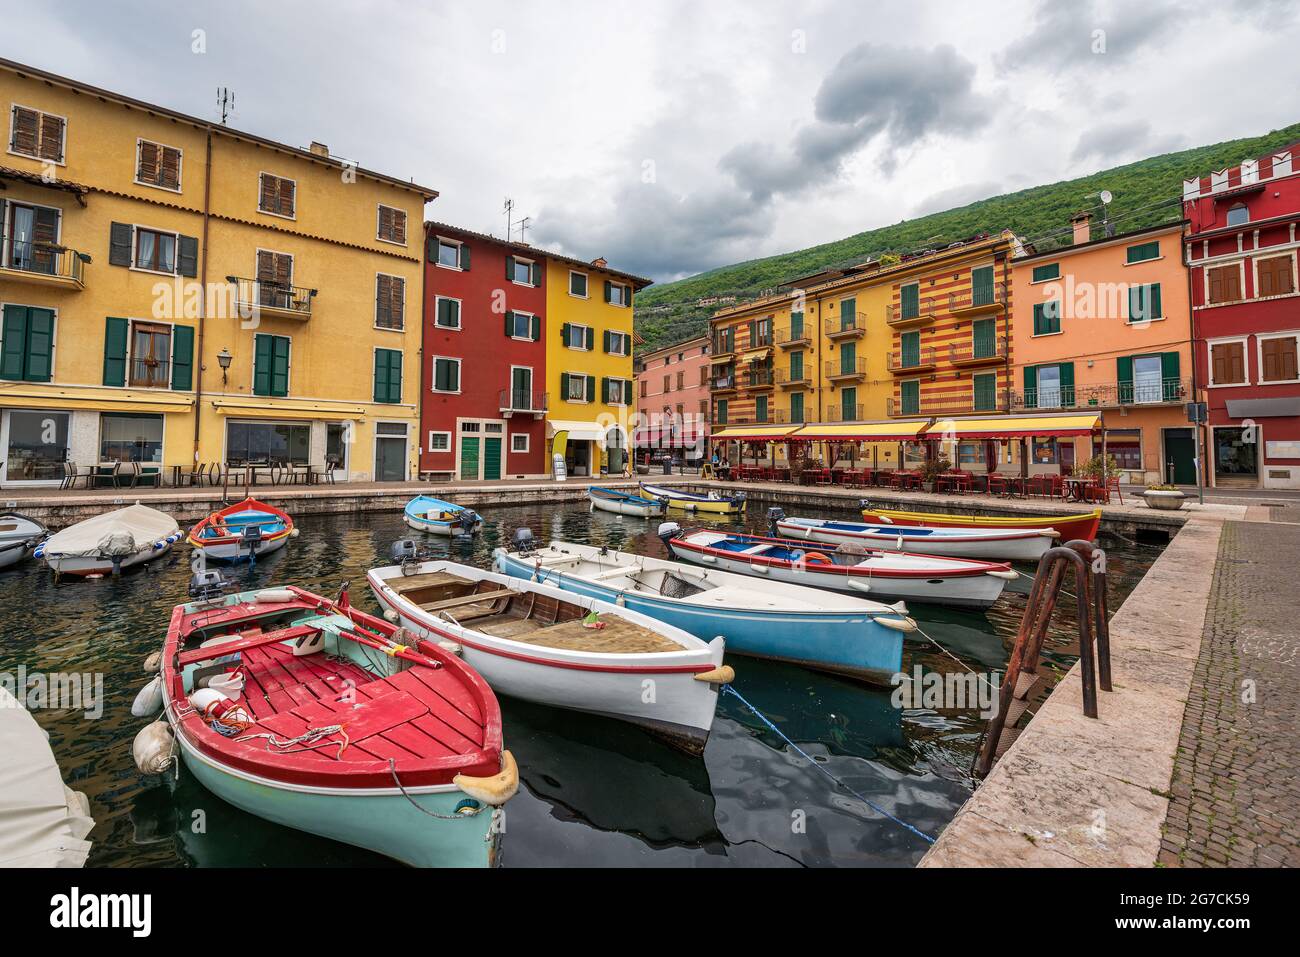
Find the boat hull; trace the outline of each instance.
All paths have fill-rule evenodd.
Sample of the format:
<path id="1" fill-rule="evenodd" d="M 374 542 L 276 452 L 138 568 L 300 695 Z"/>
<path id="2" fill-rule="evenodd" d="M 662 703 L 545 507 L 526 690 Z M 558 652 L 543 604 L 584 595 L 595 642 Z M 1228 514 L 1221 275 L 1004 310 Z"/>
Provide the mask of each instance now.
<path id="1" fill-rule="evenodd" d="M 403 520 L 408 526 L 416 530 L 432 534 L 450 537 L 456 535 L 478 533 L 482 527 L 482 519 L 478 518 L 467 533 L 459 523 L 445 522 L 421 519 L 404 512 Z"/>
<path id="2" fill-rule="evenodd" d="M 242 773 L 216 762 L 193 748 L 182 733 L 177 736 L 185 766 L 201 784 L 222 800 L 249 813 L 281 825 L 370 850 L 409 865 L 419 867 L 489 867 L 498 861 L 503 809 L 485 808 L 475 815 L 456 814 L 456 808 L 467 796 L 454 785 L 407 790 L 420 807 L 443 817 L 432 817 L 417 809 L 399 789 L 369 789 L 353 793 L 341 788 L 295 788 Z"/>
<path id="3" fill-rule="evenodd" d="M 648 594 L 617 590 L 554 570 L 542 570 L 546 582 L 569 592 L 620 605 L 680 628 L 706 641 L 721 635 L 729 652 L 797 664 L 812 669 L 847 675 L 875 683 L 887 684 L 902 667 L 903 632 L 879 624 L 871 614 L 851 612 L 803 613 L 798 612 L 766 613 L 741 609 L 723 609 L 703 607 Z M 518 578 L 533 579 L 537 569 L 507 554 L 498 554 L 497 562 L 501 572 Z"/>
<path id="4" fill-rule="evenodd" d="M 623 500 L 611 500 L 593 496 L 589 499 L 594 509 L 616 514 L 642 518 L 661 517 L 666 513 L 662 505 L 655 504 L 640 505 L 634 502 Z"/>
<path id="5" fill-rule="evenodd" d="M 115 569 L 113 560 L 92 556 L 54 556 L 44 555 L 45 559 L 50 568 L 59 575 L 91 576 L 112 575 Z M 121 571 L 158 559 L 169 553 L 174 542 L 168 541 L 158 547 L 152 546 L 122 558 L 116 567 Z"/>
<path id="6" fill-rule="evenodd" d="M 999 529 L 1020 528 L 1050 528 L 1056 531 L 1058 539 L 1064 542 L 1079 539 L 1092 542 L 1097 537 L 1101 515 L 1101 509 L 1088 513 L 1066 516 L 964 516 L 935 513 L 918 513 L 868 508 L 862 510 L 863 521 L 875 524 L 894 524 L 908 526 L 922 526 Z"/>
<path id="7" fill-rule="evenodd" d="M 34 548 L 25 542 L 12 542 L 10 543 L 0 543 L 0 569 L 8 568 L 16 565 L 25 560 L 33 554 Z"/>
<path id="8" fill-rule="evenodd" d="M 653 497 L 666 499 L 670 509 L 694 513 L 711 514 L 739 514 L 745 512 L 745 499 L 711 499 L 705 496 L 697 496 L 671 489 L 644 484 L 641 485 L 643 493 Z"/>
<path id="9" fill-rule="evenodd" d="M 679 560 L 704 567 L 794 584 L 828 589 L 880 600 L 906 600 L 958 607 L 981 609 L 989 608 L 1001 594 L 1006 581 L 985 574 L 943 577 L 940 573 L 928 578 L 915 577 L 897 578 L 862 573 L 848 574 L 817 570 L 816 564 L 774 563 L 761 564 L 746 557 L 697 551 L 683 546 L 676 540 L 668 542 L 669 552 Z"/>
<path id="10" fill-rule="evenodd" d="M 844 529 L 804 524 L 796 521 L 781 520 L 776 522 L 779 536 L 837 545 L 850 542 L 881 550 L 941 556 L 1004 561 L 1037 562 L 1050 546 L 1054 538 L 1049 534 L 1042 534 L 1037 530 L 1013 531 L 991 530 L 987 536 L 963 536 L 959 538 L 927 537 L 902 532 L 894 534 L 879 531 L 878 527 L 863 525 L 860 530 Z M 905 529 L 919 528 L 923 526 L 901 526 Z"/>
<path id="11" fill-rule="evenodd" d="M 189 541 L 192 546 L 203 553 L 205 560 L 212 561 L 245 561 L 249 559 L 249 549 L 236 543 L 202 544 L 190 537 Z M 254 546 L 253 553 L 257 558 L 263 558 L 281 549 L 288 542 L 289 534 L 287 530 L 278 536 L 265 538 Z"/>

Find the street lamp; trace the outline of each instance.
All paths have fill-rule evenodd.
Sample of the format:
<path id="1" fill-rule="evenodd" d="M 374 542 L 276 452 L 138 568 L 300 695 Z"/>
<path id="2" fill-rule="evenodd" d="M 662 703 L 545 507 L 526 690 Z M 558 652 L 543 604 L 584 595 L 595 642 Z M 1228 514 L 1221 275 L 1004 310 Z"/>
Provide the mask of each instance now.
<path id="1" fill-rule="evenodd" d="M 227 372 L 231 364 L 233 358 L 227 349 L 223 347 L 221 351 L 216 357 L 219 365 L 222 371 L 223 381 L 223 386 L 227 384 Z"/>

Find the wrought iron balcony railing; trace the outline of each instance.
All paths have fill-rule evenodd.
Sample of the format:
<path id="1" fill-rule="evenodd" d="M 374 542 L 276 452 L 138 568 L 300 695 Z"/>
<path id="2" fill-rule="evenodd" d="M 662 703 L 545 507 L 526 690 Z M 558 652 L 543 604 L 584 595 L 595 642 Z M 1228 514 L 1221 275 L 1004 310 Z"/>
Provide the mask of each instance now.
<path id="1" fill-rule="evenodd" d="M 55 280 L 62 280 L 79 285 L 84 285 L 84 265 L 91 261 L 90 255 L 57 244 L 14 239 L 6 234 L 3 238 L 3 248 L 0 252 L 0 268 L 37 277 L 48 277 Z"/>
<path id="2" fill-rule="evenodd" d="M 891 372 L 897 374 L 934 368 L 936 364 L 936 350 L 932 347 L 926 347 L 911 351 L 891 352 L 888 357 L 888 367 Z"/>
<path id="3" fill-rule="evenodd" d="M 228 276 L 226 280 L 236 286 L 236 302 L 242 311 L 271 310 L 281 315 L 301 319 L 309 319 L 312 313 L 312 304 L 319 290 L 248 278 Z"/>
<path id="4" fill-rule="evenodd" d="M 904 303 L 889 306 L 886 315 L 886 322 L 892 326 L 905 326 L 923 323 L 933 319 L 938 305 L 934 297 L 926 296 L 919 297 L 915 305 Z"/>
<path id="5" fill-rule="evenodd" d="M 978 341 L 973 340 L 950 344 L 948 356 L 949 362 L 955 365 L 974 365 L 1004 361 L 1008 354 L 1008 346 L 1006 337 L 998 337 L 994 339 Z"/>
<path id="6" fill-rule="evenodd" d="M 825 363 L 825 374 L 828 379 L 848 379 L 865 377 L 867 370 L 867 361 L 863 359 L 855 359 L 850 361 L 840 360 L 830 360 Z"/>
<path id="7" fill-rule="evenodd" d="M 830 402 L 823 418 L 828 422 L 844 422 L 861 421 L 864 417 L 864 404 L 850 404 L 847 409 L 842 402 Z"/>
<path id="8" fill-rule="evenodd" d="M 1158 380 L 1074 385 L 1061 387 L 1031 389 L 1013 393 L 1013 408 L 1032 410 L 1045 410 L 1087 408 L 1114 408 L 1142 405 L 1180 404 L 1191 399 L 1191 379 L 1165 378 Z"/>
<path id="9" fill-rule="evenodd" d="M 996 311 L 1004 307 L 1007 301 L 1007 285 L 1001 281 L 987 284 L 973 286 L 965 291 L 949 293 L 948 307 L 951 312 L 959 314 L 988 311 Z"/>
<path id="10" fill-rule="evenodd" d="M 545 413 L 548 408 L 548 393 L 543 391 L 537 391 L 513 389 L 502 389 L 499 394 L 499 410 L 504 413 L 522 412 L 527 413 Z"/>
<path id="11" fill-rule="evenodd" d="M 838 318 L 825 320 L 824 327 L 826 336 L 832 340 L 861 337 L 866 333 L 867 317 L 865 313 L 857 312 L 846 316 L 842 315 Z"/>
<path id="12" fill-rule="evenodd" d="M 984 413 L 999 413 L 1009 411 L 1012 395 L 1006 389 L 976 396 L 972 393 L 932 396 L 923 396 L 917 399 L 897 398 L 891 397 L 888 401 L 888 414 L 892 417 L 922 417 Z"/>

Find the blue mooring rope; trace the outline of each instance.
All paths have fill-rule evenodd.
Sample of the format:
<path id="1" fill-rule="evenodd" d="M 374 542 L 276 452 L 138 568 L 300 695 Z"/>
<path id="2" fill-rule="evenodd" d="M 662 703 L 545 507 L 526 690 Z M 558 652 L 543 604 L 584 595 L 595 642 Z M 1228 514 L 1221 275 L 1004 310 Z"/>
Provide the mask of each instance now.
<path id="1" fill-rule="evenodd" d="M 879 814 L 911 832 L 930 844 L 935 843 L 935 839 L 908 823 L 889 813 L 837 778 L 805 752 L 754 706 L 749 702 L 730 684 L 722 685 L 722 691 L 731 694 L 737 698 L 769 728 L 815 768 L 825 775 L 836 785 L 847 791 Z"/>

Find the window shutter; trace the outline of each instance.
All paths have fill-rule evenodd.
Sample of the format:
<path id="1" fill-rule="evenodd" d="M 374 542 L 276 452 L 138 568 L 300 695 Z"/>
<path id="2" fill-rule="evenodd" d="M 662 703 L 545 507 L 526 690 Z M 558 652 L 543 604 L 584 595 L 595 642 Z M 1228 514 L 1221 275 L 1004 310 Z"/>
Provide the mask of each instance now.
<path id="1" fill-rule="evenodd" d="M 584 331 L 585 333 L 585 348 L 589 351 L 594 350 L 594 329 L 591 327 L 586 327 Z"/>
<path id="2" fill-rule="evenodd" d="M 271 377 L 272 396 L 288 396 L 288 389 L 290 350 L 290 340 L 286 337 L 275 336 L 272 341 L 274 350 Z"/>
<path id="3" fill-rule="evenodd" d="M 407 218 L 405 210 L 390 209 L 391 217 L 391 228 L 392 240 L 395 242 L 405 244 L 406 240 L 406 222 Z"/>
<path id="4" fill-rule="evenodd" d="M 26 367 L 23 379 L 32 382 L 49 382 L 52 377 L 52 356 L 54 336 L 54 314 L 52 310 L 28 307 L 28 333 Z"/>
<path id="5" fill-rule="evenodd" d="M 612 295 L 613 283 L 607 279 L 604 283 L 604 302 L 608 304 L 612 302 Z"/>
<path id="6" fill-rule="evenodd" d="M 24 377 L 28 319 L 28 307 L 5 305 L 3 311 L 3 325 L 0 334 L 0 379 L 13 380 L 20 380 Z"/>
<path id="7" fill-rule="evenodd" d="M 262 173 L 260 178 L 259 205 L 260 209 L 273 212 L 277 210 L 277 195 L 275 178 L 268 174 Z"/>
<path id="8" fill-rule="evenodd" d="M 534 315 L 530 321 L 530 339 L 535 342 L 540 341 L 541 337 L 541 321 L 540 316 Z"/>
<path id="9" fill-rule="evenodd" d="M 471 261 L 470 248 L 468 244 L 462 243 L 459 247 L 459 268 L 464 271 L 469 271 L 471 267 L 470 265 Z"/>
<path id="10" fill-rule="evenodd" d="M 380 204 L 378 208 L 378 230 L 379 238 L 384 239 L 391 239 L 393 235 L 393 210 L 389 207 Z"/>
<path id="11" fill-rule="evenodd" d="M 447 383 L 448 377 L 447 369 L 448 363 L 440 362 L 436 357 L 433 361 L 434 367 L 434 389 L 438 391 L 447 391 L 448 387 Z"/>
<path id="12" fill-rule="evenodd" d="M 1073 362 L 1058 364 L 1058 370 L 1060 383 L 1061 407 L 1073 407 L 1075 403 L 1074 372 L 1074 366 Z"/>
<path id="13" fill-rule="evenodd" d="M 603 330 L 602 335 L 602 345 L 603 351 L 607 354 L 613 353 L 612 342 L 611 330 Z"/>
<path id="14" fill-rule="evenodd" d="M 803 311 L 793 311 L 791 314 L 791 329 L 790 336 L 792 340 L 798 340 L 802 338 L 804 317 Z"/>
<path id="15" fill-rule="evenodd" d="M 514 318 L 515 314 L 512 310 L 505 313 L 505 320 L 504 327 L 506 336 L 509 337 L 513 336 L 514 332 Z"/>
<path id="16" fill-rule="evenodd" d="M 570 397 L 569 386 L 569 373 L 562 372 L 560 377 L 561 395 L 561 399 L 564 401 L 569 401 Z"/>
<path id="17" fill-rule="evenodd" d="M 1164 401 L 1173 401 L 1179 398 L 1180 360 L 1179 352 L 1165 352 L 1161 354 L 1161 368 L 1163 384 L 1163 390 L 1162 394 Z"/>
<path id="18" fill-rule="evenodd" d="M 373 401 L 380 403 L 391 403 L 398 400 L 393 397 L 394 392 L 392 375 L 393 371 L 391 359 L 394 351 L 385 349 L 376 349 L 374 356 L 374 372 Z"/>
<path id="19" fill-rule="evenodd" d="M 64 120 L 59 117 L 48 114 L 42 114 L 40 120 L 40 158 L 62 163 L 63 157 L 62 142 L 63 138 Z"/>
<path id="20" fill-rule="evenodd" d="M 19 107 L 14 107 L 12 115 L 12 125 L 11 148 L 16 152 L 36 156 L 39 133 L 39 114 L 35 111 Z"/>
<path id="21" fill-rule="evenodd" d="M 182 277 L 197 278 L 198 238 L 183 235 L 178 237 L 178 271 Z"/>
<path id="22" fill-rule="evenodd" d="M 192 326 L 176 325 L 173 327 L 172 346 L 172 363 L 171 386 L 172 390 L 189 391 L 193 384 L 193 358 L 194 330 Z"/>
<path id="23" fill-rule="evenodd" d="M 594 376 L 586 376 L 586 390 L 585 394 L 588 402 L 595 401 L 596 377 Z"/>
<path id="24" fill-rule="evenodd" d="M 293 181 L 281 178 L 278 182 L 279 212 L 285 216 L 293 216 L 295 212 L 295 203 L 296 185 Z"/>
<path id="25" fill-rule="evenodd" d="M 1119 391 L 1119 402 L 1126 403 L 1133 401 L 1133 356 L 1121 356 L 1116 359 L 1116 366 Z"/>
<path id="26" fill-rule="evenodd" d="M 161 147 L 161 166 L 159 178 L 159 185 L 171 189 L 180 189 L 180 151 L 172 147 Z"/>
<path id="27" fill-rule="evenodd" d="M 564 323 L 561 328 L 561 332 L 562 344 L 569 345 L 570 341 L 570 336 L 569 332 L 570 328 L 570 323 Z"/>
<path id="28" fill-rule="evenodd" d="M 258 251 L 257 256 L 256 277 L 259 282 L 275 282 L 275 269 L 274 254 L 267 251 Z"/>
<path id="29" fill-rule="evenodd" d="M 389 359 L 389 402 L 400 403 L 402 399 L 402 377 L 403 373 L 402 364 L 403 353 L 397 350 L 390 350 Z"/>
<path id="30" fill-rule="evenodd" d="M 507 255 L 505 258 L 505 269 L 507 282 L 514 279 L 514 272 L 515 258 L 511 255 Z"/>
<path id="31" fill-rule="evenodd" d="M 1147 286 L 1149 291 L 1148 295 L 1149 305 L 1151 312 L 1151 318 L 1156 319 L 1163 317 L 1163 313 L 1161 295 L 1161 286 L 1158 282 Z"/>
<path id="32" fill-rule="evenodd" d="M 607 377 L 601 377 L 601 400 L 603 404 L 608 404 L 610 400 L 610 379 Z"/>
<path id="33" fill-rule="evenodd" d="M 158 145 L 147 141 L 140 141 L 138 148 L 137 179 L 146 183 L 157 185 L 158 181 L 159 158 L 158 154 L 160 149 Z"/>
<path id="34" fill-rule="evenodd" d="M 533 262 L 530 267 L 530 277 L 531 281 L 534 286 L 540 287 L 542 280 L 541 262 Z"/>
<path id="35" fill-rule="evenodd" d="M 110 265 L 130 267 L 131 263 L 133 230 L 131 224 L 112 222 L 110 228 L 110 244 L 109 261 Z"/>
<path id="36" fill-rule="evenodd" d="M 1037 383 L 1036 366 L 1026 365 L 1023 371 L 1024 408 L 1029 409 L 1037 408 Z"/>
<path id="37" fill-rule="evenodd" d="M 272 336 L 257 334 L 255 338 L 254 369 L 254 395 L 267 396 L 271 394 L 272 344 Z"/>

